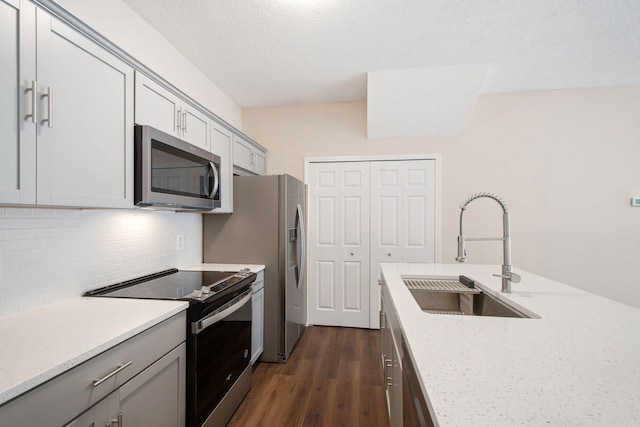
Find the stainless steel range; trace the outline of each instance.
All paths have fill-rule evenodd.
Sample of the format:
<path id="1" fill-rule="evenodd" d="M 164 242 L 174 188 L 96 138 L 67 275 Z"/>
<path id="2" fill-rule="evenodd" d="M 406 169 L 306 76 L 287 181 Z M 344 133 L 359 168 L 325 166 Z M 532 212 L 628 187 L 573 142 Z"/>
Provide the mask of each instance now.
<path id="1" fill-rule="evenodd" d="M 173 269 L 89 291 L 84 296 L 101 297 L 184 300 L 189 302 L 187 313 L 187 370 L 186 426 L 216 426 L 225 425 L 231 417 L 251 386 L 251 374 L 250 357 L 252 312 L 251 307 L 252 285 L 257 275 L 247 270 L 236 272 L 198 271 L 180 271 Z"/>

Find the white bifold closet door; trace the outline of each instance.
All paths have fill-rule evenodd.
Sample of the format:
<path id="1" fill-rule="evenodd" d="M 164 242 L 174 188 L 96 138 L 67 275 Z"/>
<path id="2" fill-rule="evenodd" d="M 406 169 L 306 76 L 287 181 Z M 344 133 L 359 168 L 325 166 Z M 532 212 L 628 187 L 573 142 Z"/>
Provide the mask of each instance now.
<path id="1" fill-rule="evenodd" d="M 377 285 L 380 278 L 379 264 L 387 262 L 435 262 L 435 206 L 435 160 L 409 160 L 405 161 L 381 161 L 371 162 L 370 256 L 370 328 L 379 328 L 380 289 Z"/>
<path id="2" fill-rule="evenodd" d="M 309 276 L 309 320 L 311 324 L 338 326 L 369 327 L 369 311 L 370 297 L 369 276 L 370 272 L 369 259 L 369 244 L 370 166 L 368 162 L 345 162 L 341 163 L 310 163 L 309 188 Z"/>
<path id="3" fill-rule="evenodd" d="M 367 161 L 310 163 L 308 168 L 309 204 L 309 324 L 379 328 L 379 262 L 434 262 L 436 254 L 435 235 L 436 190 L 435 160 L 392 160 L 386 161 Z"/>

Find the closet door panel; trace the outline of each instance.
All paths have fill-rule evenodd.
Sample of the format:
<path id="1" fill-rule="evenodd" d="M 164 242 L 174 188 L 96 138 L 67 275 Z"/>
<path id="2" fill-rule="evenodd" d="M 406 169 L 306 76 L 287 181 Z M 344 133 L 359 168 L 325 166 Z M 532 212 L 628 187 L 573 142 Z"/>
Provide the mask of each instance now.
<path id="1" fill-rule="evenodd" d="M 368 163 L 312 163 L 309 181 L 309 290 L 309 320 L 310 324 L 356 327 L 369 327 L 369 321 L 369 167 Z"/>

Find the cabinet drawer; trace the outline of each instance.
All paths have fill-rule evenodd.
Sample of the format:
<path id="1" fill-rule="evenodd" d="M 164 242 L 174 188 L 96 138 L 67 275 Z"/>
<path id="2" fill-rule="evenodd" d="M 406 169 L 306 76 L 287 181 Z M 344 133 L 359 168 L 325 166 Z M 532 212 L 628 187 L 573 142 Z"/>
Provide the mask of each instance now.
<path id="1" fill-rule="evenodd" d="M 182 312 L 125 341 L 11 401 L 0 408 L 0 419 L 8 425 L 63 425 L 108 395 L 177 346 L 186 339 L 186 313 Z M 124 364 L 128 365 L 114 375 L 108 376 Z M 107 378 L 98 385 L 94 386 L 95 379 Z"/>

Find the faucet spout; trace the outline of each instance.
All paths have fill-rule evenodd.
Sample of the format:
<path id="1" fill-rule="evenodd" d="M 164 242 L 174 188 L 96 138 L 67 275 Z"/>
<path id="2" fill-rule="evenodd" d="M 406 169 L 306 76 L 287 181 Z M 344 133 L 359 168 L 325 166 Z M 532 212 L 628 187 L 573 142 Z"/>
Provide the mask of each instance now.
<path id="1" fill-rule="evenodd" d="M 466 241 L 495 240 L 502 240 L 503 244 L 503 262 L 501 274 L 494 274 L 494 276 L 502 278 L 502 292 L 511 293 L 511 283 L 518 283 L 520 280 L 520 276 L 512 272 L 511 259 L 511 248 L 510 225 L 509 212 L 506 203 L 498 196 L 492 193 L 481 192 L 473 195 L 466 199 L 460 207 L 461 211 L 460 214 L 458 244 L 458 253 L 456 259 L 459 262 L 465 262 L 467 258 L 466 253 Z M 463 214 L 469 204 L 473 201 L 480 198 L 489 198 L 497 202 L 501 207 L 503 211 L 503 234 L 502 238 L 465 238 L 463 234 Z"/>

